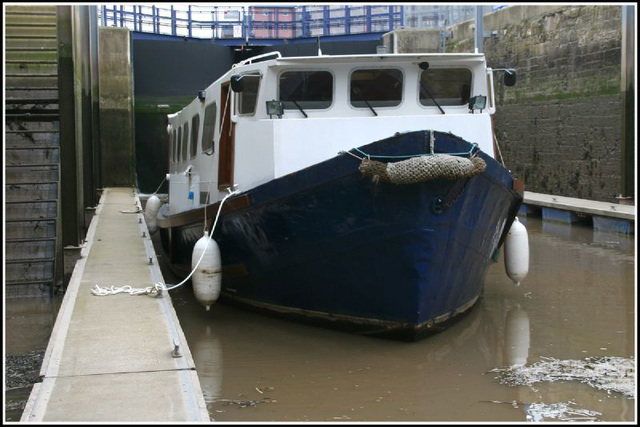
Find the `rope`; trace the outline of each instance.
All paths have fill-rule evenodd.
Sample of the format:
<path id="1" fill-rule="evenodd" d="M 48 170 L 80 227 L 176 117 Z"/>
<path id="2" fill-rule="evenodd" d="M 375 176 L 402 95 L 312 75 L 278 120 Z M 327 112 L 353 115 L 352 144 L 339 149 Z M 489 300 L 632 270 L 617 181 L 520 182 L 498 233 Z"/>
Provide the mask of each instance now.
<path id="1" fill-rule="evenodd" d="M 416 157 L 425 157 L 437 155 L 443 153 L 422 153 L 402 155 L 371 155 L 363 151 L 358 148 L 352 148 L 356 151 L 362 155 L 367 158 L 392 159 L 406 159 Z M 473 144 L 469 151 L 465 152 L 449 153 L 445 153 L 451 156 L 471 156 L 477 148 L 477 144 Z M 350 154 L 356 157 L 358 157 L 353 154 L 348 152 L 340 152 Z"/>
<path id="2" fill-rule="evenodd" d="M 157 194 L 157 193 L 162 185 L 163 185 L 166 180 L 166 174 L 162 181 L 160 185 L 157 188 L 152 194 L 154 195 Z"/>
<path id="3" fill-rule="evenodd" d="M 196 265 L 187 277 L 181 283 L 171 286 L 167 286 L 165 283 L 157 282 L 152 286 L 141 288 L 134 288 L 130 285 L 126 285 L 121 287 L 109 286 L 111 287 L 102 287 L 97 284 L 95 284 L 91 291 L 94 295 L 99 296 L 113 295 L 119 293 L 128 293 L 131 295 L 144 295 L 157 296 L 161 295 L 162 291 L 169 291 L 181 286 L 188 281 L 198 268 L 207 250 L 204 250 Z M 230 197 L 238 193 L 238 190 L 232 190 L 228 189 L 229 193 L 222 199 L 211 231 L 208 236 L 207 244 L 211 239 L 219 218 L 224 202 Z"/>
<path id="4" fill-rule="evenodd" d="M 209 203 L 210 199 L 211 187 L 211 182 L 209 182 L 207 190 L 207 196 L 205 200 L 204 209 L 204 228 L 203 232 L 206 233 L 207 231 L 207 207 Z"/>
<path id="5" fill-rule="evenodd" d="M 434 134 L 432 130 L 430 130 L 430 154 L 434 155 L 435 142 L 435 138 Z"/>
<path id="6" fill-rule="evenodd" d="M 505 165 L 500 148 L 496 135 L 493 132 L 493 139 L 494 141 L 500 157 L 500 160 L 503 166 L 505 166 Z"/>
<path id="7" fill-rule="evenodd" d="M 228 88 L 227 97 L 224 107 L 224 111 L 221 122 L 221 129 L 224 125 L 224 121 L 226 117 L 227 110 L 227 106 L 229 102 L 230 98 L 230 94 L 231 92 L 230 88 Z M 231 136 L 231 129 L 232 127 L 230 123 L 229 130 L 229 136 Z"/>

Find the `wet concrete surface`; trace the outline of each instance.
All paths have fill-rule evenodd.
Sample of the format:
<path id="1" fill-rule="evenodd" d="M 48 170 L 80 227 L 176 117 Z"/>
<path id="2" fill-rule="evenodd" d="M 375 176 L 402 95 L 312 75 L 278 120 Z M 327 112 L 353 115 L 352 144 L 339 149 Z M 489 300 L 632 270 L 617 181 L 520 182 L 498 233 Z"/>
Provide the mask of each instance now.
<path id="1" fill-rule="evenodd" d="M 562 360 L 604 356 L 635 357 L 636 296 L 635 291 L 635 236 L 594 231 L 590 226 L 557 224 L 521 217 L 529 232 L 531 260 L 529 276 L 516 288 L 505 274 L 502 259 L 490 268 L 483 296 L 469 314 L 443 332 L 414 343 L 367 337 L 275 319 L 217 302 L 208 312 L 194 300 L 190 286 L 171 291 L 173 303 L 191 349 L 212 420 L 227 422 L 287 421 L 352 422 L 526 422 L 529 404 L 569 404 L 594 414 L 597 421 L 630 422 L 637 420 L 636 399 L 574 381 L 560 381 L 521 386 L 502 384 L 492 370 L 516 363 L 534 364 L 549 357 Z M 37 305 L 28 310 L 29 303 L 6 300 L 5 321 L 6 361 L 24 357 L 25 381 L 30 380 L 29 367 L 38 361 L 27 362 L 34 352 L 44 351 L 52 323 L 27 319 L 42 319 L 42 310 Z M 7 420 L 19 420 L 21 411 L 5 405 Z M 7 390 L 8 403 L 19 401 L 19 392 Z M 162 268 L 167 283 L 179 282 L 166 268 Z"/>

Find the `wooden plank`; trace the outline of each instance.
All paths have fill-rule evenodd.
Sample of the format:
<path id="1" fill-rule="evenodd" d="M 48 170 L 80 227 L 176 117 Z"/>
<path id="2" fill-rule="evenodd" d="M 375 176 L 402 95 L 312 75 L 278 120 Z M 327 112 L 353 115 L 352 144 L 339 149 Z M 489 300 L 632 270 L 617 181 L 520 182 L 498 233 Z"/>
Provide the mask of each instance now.
<path id="1" fill-rule="evenodd" d="M 6 247 L 5 251 L 5 263 L 9 263 L 12 261 L 31 259 L 33 263 L 38 259 L 42 261 L 53 263 L 55 255 L 55 238 L 54 238 L 35 241 L 16 241 L 6 240 L 5 243 Z"/>
<path id="2" fill-rule="evenodd" d="M 59 99 L 58 91 L 57 87 L 47 88 L 37 88 L 15 87 L 7 87 L 5 90 L 5 97 L 12 99 Z"/>
<path id="3" fill-rule="evenodd" d="M 51 6 L 40 4 L 35 3 L 30 5 L 7 5 L 5 9 L 6 13 L 43 13 L 56 14 L 56 6 Z"/>
<path id="4" fill-rule="evenodd" d="M 9 130 L 18 131 L 24 131 L 28 132 L 35 131 L 60 131 L 60 126 L 59 121 L 48 121 L 44 122 L 30 121 L 23 121 L 15 119 L 16 120 L 5 120 L 5 131 Z"/>
<path id="5" fill-rule="evenodd" d="M 52 291 L 53 281 L 38 281 L 34 282 L 5 282 L 5 298 L 34 298 L 51 297 Z"/>
<path id="6" fill-rule="evenodd" d="M 45 281 L 49 283 L 53 280 L 53 275 L 54 259 L 46 262 L 7 263 L 5 267 L 6 269 L 6 278 L 7 283 L 14 282 L 24 282 Z"/>
<path id="7" fill-rule="evenodd" d="M 51 221 L 39 221 L 29 222 L 25 221 L 12 223 L 10 227 L 6 227 L 6 233 L 5 238 L 7 242 L 13 239 L 26 239 L 30 238 L 37 239 L 55 238 L 56 234 L 56 226 L 55 221 L 49 220 Z"/>
<path id="8" fill-rule="evenodd" d="M 15 36 L 13 37 L 6 37 L 5 44 L 7 49 L 22 48 L 29 48 L 33 46 L 37 46 L 45 48 L 53 48 L 57 49 L 57 38 L 52 36 L 40 37 Z"/>
<path id="9" fill-rule="evenodd" d="M 12 26 L 5 24 L 5 34 L 8 36 L 16 36 L 23 37 L 30 36 L 34 37 L 51 36 L 55 37 L 57 34 L 57 29 L 56 25 L 46 26 L 48 27 L 36 26 Z"/>
<path id="10" fill-rule="evenodd" d="M 23 73 L 45 75 L 57 74 L 58 65 L 56 61 L 50 61 L 40 60 L 36 61 L 32 60 L 17 60 L 19 61 L 5 62 L 5 73 L 13 75 Z M 10 100 L 5 98 L 5 103 Z"/>
<path id="11" fill-rule="evenodd" d="M 59 180 L 59 171 L 57 167 L 24 167 L 20 168 L 5 168 L 5 183 L 24 183 L 30 180 L 38 182 L 51 182 Z"/>
<path id="12" fill-rule="evenodd" d="M 58 195 L 58 182 L 53 183 L 35 183 L 21 184 L 5 183 L 5 199 L 7 203 L 18 201 L 31 203 L 37 201 L 48 201 L 57 199 Z"/>
<path id="13" fill-rule="evenodd" d="M 5 131 L 5 141 L 6 143 L 5 150 L 16 149 L 59 149 L 60 142 L 59 139 L 60 135 L 58 130 L 48 131 L 50 130 L 40 131 L 29 131 L 21 130 L 19 131 Z"/>
<path id="14" fill-rule="evenodd" d="M 5 85 L 11 87 L 21 87 L 44 88 L 57 88 L 58 82 L 58 75 L 41 75 L 34 74 L 30 75 L 5 75 Z"/>
<path id="15" fill-rule="evenodd" d="M 5 166 L 10 167 L 16 165 L 45 164 L 59 164 L 59 152 L 56 150 L 46 150 L 34 148 L 30 150 L 5 150 Z"/>
<path id="16" fill-rule="evenodd" d="M 57 217 L 57 202 L 45 201 L 30 201 L 20 204 L 13 204 L 7 203 L 5 206 L 5 222 L 9 223 L 16 221 L 36 221 L 54 219 Z"/>

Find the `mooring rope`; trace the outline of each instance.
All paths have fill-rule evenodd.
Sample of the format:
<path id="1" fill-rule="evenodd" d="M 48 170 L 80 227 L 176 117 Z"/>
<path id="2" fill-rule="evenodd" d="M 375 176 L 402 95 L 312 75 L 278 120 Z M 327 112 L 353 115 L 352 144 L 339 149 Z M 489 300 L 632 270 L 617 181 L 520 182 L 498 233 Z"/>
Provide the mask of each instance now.
<path id="1" fill-rule="evenodd" d="M 165 176 L 160 184 L 157 188 L 152 194 L 154 195 L 157 194 L 157 193 L 166 180 L 166 174 Z"/>
<path id="2" fill-rule="evenodd" d="M 110 286 L 103 287 L 97 284 L 95 284 L 91 291 L 94 295 L 99 296 L 113 295 L 119 293 L 128 293 L 131 295 L 141 295 L 160 296 L 162 292 L 172 290 L 182 285 L 188 281 L 198 268 L 206 252 L 206 248 L 202 253 L 196 265 L 187 277 L 181 282 L 175 285 L 169 286 L 160 282 L 156 282 L 153 286 L 149 286 L 144 288 L 135 288 L 130 285 L 125 285 L 120 287 Z M 221 200 L 216 217 L 213 224 L 211 231 L 208 236 L 207 246 L 208 248 L 208 243 L 212 237 L 220 215 L 224 202 L 230 197 L 238 193 L 240 191 L 228 189 L 229 193 Z"/>
<path id="3" fill-rule="evenodd" d="M 495 133 L 493 133 L 493 139 L 495 143 L 500 159 L 502 165 L 505 166 L 504 159 L 503 159 L 499 144 Z"/>

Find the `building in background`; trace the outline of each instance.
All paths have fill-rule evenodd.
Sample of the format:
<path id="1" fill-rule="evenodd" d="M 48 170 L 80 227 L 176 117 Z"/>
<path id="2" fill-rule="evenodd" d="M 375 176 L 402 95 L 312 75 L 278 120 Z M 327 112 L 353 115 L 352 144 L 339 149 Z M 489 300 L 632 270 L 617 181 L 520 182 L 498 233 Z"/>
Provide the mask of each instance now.
<path id="1" fill-rule="evenodd" d="M 475 17 L 477 5 L 341 5 L 337 4 L 314 6 L 310 5 L 294 6 L 223 6 L 168 4 L 154 5 L 98 5 L 98 18 L 101 25 L 125 27 L 133 31 L 167 35 L 208 39 L 287 39 L 383 33 L 402 28 L 411 29 L 441 29 Z M 483 6 L 484 14 L 507 6 Z"/>
<path id="2" fill-rule="evenodd" d="M 442 29 L 448 26 L 456 24 L 460 22 L 475 18 L 476 10 L 476 5 L 440 5 L 418 6 L 404 6 L 405 24 L 405 28 L 418 29 Z"/>

